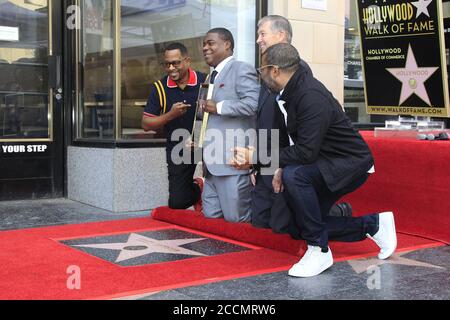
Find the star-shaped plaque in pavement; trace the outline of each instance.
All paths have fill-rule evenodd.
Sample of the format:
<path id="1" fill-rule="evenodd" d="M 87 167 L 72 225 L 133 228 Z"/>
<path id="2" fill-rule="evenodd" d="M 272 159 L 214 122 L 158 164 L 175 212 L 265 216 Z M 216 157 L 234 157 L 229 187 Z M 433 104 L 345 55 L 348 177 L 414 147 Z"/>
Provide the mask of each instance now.
<path id="1" fill-rule="evenodd" d="M 440 67 L 418 67 L 414 53 L 410 45 L 409 44 L 408 52 L 406 60 L 406 64 L 404 68 L 387 68 L 386 70 L 389 72 L 400 81 L 402 82 L 402 87 L 399 105 L 402 105 L 411 95 L 415 94 L 425 102 L 428 106 L 432 106 L 426 89 L 424 84 Z"/>
<path id="2" fill-rule="evenodd" d="M 416 19 L 423 13 L 424 14 L 429 17 L 430 17 L 429 10 L 428 12 L 428 7 L 432 1 L 433 0 L 419 0 L 415 2 L 410 3 L 413 5 L 417 8 Z"/>
<path id="3" fill-rule="evenodd" d="M 395 254 L 388 259 L 382 260 L 376 258 L 364 259 L 352 260 L 348 262 L 355 272 L 359 274 L 366 272 L 371 268 L 382 265 L 386 264 L 401 265 L 417 267 L 430 268 L 443 270 L 447 270 L 445 268 L 427 263 L 422 262 L 411 259 L 405 258 L 403 256 L 413 251 L 404 252 Z"/>
<path id="4" fill-rule="evenodd" d="M 81 245 L 74 245 L 74 247 L 79 247 L 99 249 L 120 250 L 119 255 L 115 261 L 116 263 L 135 258 L 154 253 L 178 254 L 182 255 L 199 256 L 204 256 L 206 255 L 180 246 L 204 240 L 204 238 L 188 239 L 162 240 L 158 240 L 137 234 L 131 233 L 126 243 L 89 244 Z"/>
<path id="5" fill-rule="evenodd" d="M 87 254 L 124 267 L 139 266 L 190 259 L 197 258 L 202 258 L 237 252 L 247 251 L 249 248 L 221 240 L 174 228 L 144 231 L 140 232 L 129 232 L 122 234 L 99 236 L 88 238 L 84 238 L 65 240 L 60 241 L 60 243 Z"/>

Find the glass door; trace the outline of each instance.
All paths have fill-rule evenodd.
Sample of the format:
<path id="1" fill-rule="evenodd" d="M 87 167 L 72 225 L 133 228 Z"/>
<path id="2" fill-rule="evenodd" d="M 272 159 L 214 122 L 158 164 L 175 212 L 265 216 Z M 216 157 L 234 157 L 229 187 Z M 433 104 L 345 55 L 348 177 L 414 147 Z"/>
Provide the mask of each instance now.
<path id="1" fill-rule="evenodd" d="M 63 194 L 63 163 L 64 155 L 62 127 L 62 120 L 61 45 L 61 1 L 51 0 L 0 0 L 0 196 L 0 200 L 56 197 Z"/>

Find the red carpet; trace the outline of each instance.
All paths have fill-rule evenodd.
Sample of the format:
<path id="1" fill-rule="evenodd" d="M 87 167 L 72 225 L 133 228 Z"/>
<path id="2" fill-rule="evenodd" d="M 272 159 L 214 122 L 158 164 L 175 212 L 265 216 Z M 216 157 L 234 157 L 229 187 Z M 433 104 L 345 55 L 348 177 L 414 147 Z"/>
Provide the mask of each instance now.
<path id="1" fill-rule="evenodd" d="M 288 253 L 299 257 L 302 256 L 306 248 L 306 243 L 302 240 L 294 240 L 289 235 L 283 234 L 275 234 L 271 230 L 255 228 L 249 224 L 243 223 L 231 223 L 227 222 L 222 219 L 207 219 L 197 212 L 189 210 L 172 210 L 166 207 L 162 207 L 153 210 L 152 215 L 154 219 L 172 223 L 192 229 L 218 235 L 225 238 L 237 240 L 254 245 Z M 372 256 L 376 256 L 380 249 L 370 240 L 366 240 L 361 242 L 347 243 L 330 241 L 330 246 L 335 262 Z M 406 251 L 416 249 L 443 245 L 442 243 L 414 236 L 402 234 L 398 234 L 398 251 Z"/>
<path id="2" fill-rule="evenodd" d="M 370 147 L 374 156 L 376 171 L 360 189 L 345 198 L 352 204 L 356 215 L 382 211 L 394 211 L 398 231 L 409 234 L 425 237 L 450 244 L 450 190 L 449 186 L 450 172 L 450 166 L 448 162 L 450 158 L 450 141 L 427 141 L 384 138 L 375 138 L 372 132 L 362 132 L 364 138 Z"/>
<path id="3" fill-rule="evenodd" d="M 225 254 L 209 257 L 195 257 L 190 259 L 136 267 L 121 267 L 62 244 L 57 241 L 75 238 L 89 238 L 102 235 L 110 235 L 167 229 L 181 228 L 147 218 L 84 224 L 0 232 L 0 240 L 2 247 L 0 254 L 1 267 L 0 274 L 0 299 L 101 299 L 118 297 L 182 287 L 271 272 L 285 270 L 292 264 L 296 262 L 297 258 L 282 252 L 251 246 L 249 251 Z M 67 281 L 70 276 L 67 272 L 67 267 L 75 265 L 81 269 L 81 290 L 67 290 Z"/>
<path id="4" fill-rule="evenodd" d="M 298 252 L 303 242 L 291 240 L 288 236 L 272 234 L 269 230 L 256 229 L 247 224 L 232 224 L 219 220 L 207 220 L 192 211 L 173 211 L 162 208 L 154 211 L 156 218 L 177 221 L 177 226 L 147 218 L 21 230 L 0 232 L 0 240 L 3 248 L 0 252 L 0 260 L 2 264 L 0 272 L 0 300 L 13 299 L 107 299 L 153 292 L 274 272 L 288 270 L 291 265 L 298 261 L 298 255 L 288 254 Z M 178 230 L 235 244 L 245 247 L 247 251 L 222 254 L 213 256 L 195 257 L 177 261 L 130 267 L 123 267 L 73 248 L 59 242 L 75 239 L 148 232 L 159 232 L 170 230 Z M 377 254 L 377 248 L 368 240 L 360 243 L 350 244 L 335 243 L 331 245 L 336 261 Z M 399 249 L 403 250 L 439 246 L 439 243 L 411 236 L 399 235 Z M 71 290 L 67 289 L 67 281 L 70 276 L 67 272 L 69 266 L 78 266 L 81 272 L 80 276 L 81 290 Z"/>
<path id="5" fill-rule="evenodd" d="M 304 253 L 305 242 L 293 240 L 287 235 L 274 234 L 269 230 L 257 229 L 248 224 L 238 224 L 228 223 L 221 219 L 207 219 L 194 211 L 159 208 L 152 212 L 153 219 L 147 218 L 0 232 L 0 242 L 2 246 L 0 253 L 0 300 L 9 299 L 103 299 L 141 294 L 279 271 L 286 271 Z M 450 141 L 422 141 L 374 138 L 372 133 L 362 133 L 375 157 L 376 174 L 372 175 L 363 187 L 345 198 L 353 205 L 355 215 L 384 211 L 394 211 L 398 236 L 398 252 L 450 244 L 450 190 L 447 186 L 450 175 Z M 121 266 L 59 242 L 65 240 L 127 234 L 132 233 L 155 232 L 165 230 L 177 230 L 247 248 L 242 251 L 206 256 L 191 257 L 181 260 L 135 266 Z M 378 253 L 378 248 L 371 240 L 352 243 L 330 242 L 335 262 L 346 260 L 374 256 Z M 79 266 L 81 273 L 81 290 L 71 290 L 67 288 L 67 281 L 70 276 L 67 272 L 69 266 Z M 143 249 L 129 248 L 130 251 Z"/>
<path id="6" fill-rule="evenodd" d="M 410 247 L 434 244 L 432 243 L 450 244 L 450 188 L 447 187 L 450 176 L 450 167 L 447 162 L 450 157 L 450 141 L 424 141 L 382 138 L 375 138 L 373 132 L 361 132 L 364 138 L 370 147 L 374 156 L 376 172 L 368 180 L 362 188 L 342 199 L 351 203 L 355 216 L 386 211 L 394 211 L 399 242 L 399 250 L 406 250 Z M 165 208 L 159 208 L 153 211 L 153 218 L 172 223 L 242 241 L 260 246 L 293 254 L 301 255 L 305 249 L 305 243 L 301 241 L 295 241 L 286 235 L 277 235 L 268 230 L 255 229 L 248 225 L 227 223 L 222 220 L 210 220 L 190 211 L 176 211 Z M 344 259 L 377 254 L 377 248 L 369 239 L 363 242 L 351 243 L 330 243 L 335 260 Z"/>

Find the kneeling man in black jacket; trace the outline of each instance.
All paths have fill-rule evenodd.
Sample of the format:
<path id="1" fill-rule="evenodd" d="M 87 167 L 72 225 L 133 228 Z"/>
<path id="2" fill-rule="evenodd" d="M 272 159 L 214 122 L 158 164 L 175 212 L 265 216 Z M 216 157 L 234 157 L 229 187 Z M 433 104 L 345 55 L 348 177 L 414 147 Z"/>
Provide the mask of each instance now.
<path id="1" fill-rule="evenodd" d="M 341 197 L 358 189 L 367 179 L 369 174 L 374 171 L 374 160 L 368 146 L 352 125 L 339 103 L 320 81 L 314 78 L 309 70 L 300 64 L 300 58 L 296 49 L 291 44 L 277 44 L 268 48 L 262 56 L 262 65 L 258 70 L 263 81 L 272 92 L 279 94 L 277 98 L 278 106 L 284 115 L 290 140 L 290 146 L 280 150 L 280 168 L 276 171 L 273 181 L 274 192 L 285 191 L 290 206 L 295 215 L 295 221 L 303 239 L 307 241 L 308 249 L 303 257 L 289 271 L 289 275 L 296 277 L 309 277 L 318 275 L 333 265 L 333 258 L 328 243 L 329 238 L 337 241 L 350 242 L 360 241 L 370 237 L 380 248 L 379 259 L 386 259 L 394 253 L 397 242 L 393 212 L 387 212 L 359 217 L 335 217 L 327 215 L 330 209 Z"/>

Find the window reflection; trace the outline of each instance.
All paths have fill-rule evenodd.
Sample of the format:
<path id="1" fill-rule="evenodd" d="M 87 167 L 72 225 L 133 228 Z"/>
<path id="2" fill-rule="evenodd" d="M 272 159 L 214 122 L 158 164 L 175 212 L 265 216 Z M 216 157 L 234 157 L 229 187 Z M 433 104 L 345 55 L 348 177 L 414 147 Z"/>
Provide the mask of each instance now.
<path id="1" fill-rule="evenodd" d="M 114 81 L 113 62 L 113 41 L 114 37 L 113 18 L 113 1 L 97 0 L 83 0 L 81 3 L 81 12 L 82 30 L 80 34 L 78 55 L 79 59 L 78 78 L 78 84 L 79 104 L 81 107 L 78 112 L 79 138 L 90 138 L 112 140 L 114 137 L 114 120 L 113 85 Z"/>
<path id="2" fill-rule="evenodd" d="M 0 139 L 28 139 L 33 138 L 46 139 L 50 138 L 49 130 L 48 79 L 48 14 L 47 1 L 37 1 L 32 4 L 24 0 L 20 1 L 0 1 L 0 131 Z"/>
<path id="3" fill-rule="evenodd" d="M 248 1 L 226 0 L 221 1 L 193 0 L 163 0 L 157 1 L 121 0 L 121 55 L 122 59 L 121 72 L 121 109 L 122 139 L 155 139 L 164 138 L 162 131 L 145 133 L 141 128 L 142 113 L 150 92 L 151 85 L 165 75 L 164 69 L 161 65 L 164 48 L 172 42 L 181 42 L 187 47 L 191 60 L 191 65 L 193 69 L 209 73 L 209 68 L 204 62 L 202 51 L 202 44 L 203 38 L 207 31 L 214 27 L 227 27 L 233 34 L 236 41 L 236 48 L 235 57 L 253 64 L 255 60 L 255 0 Z"/>
<path id="4" fill-rule="evenodd" d="M 206 32 L 213 27 L 224 27 L 232 31 L 236 41 L 235 57 L 253 64 L 255 60 L 255 14 L 256 4 L 255 0 L 246 1 L 228 0 L 217 1 L 201 0 L 120 0 L 120 42 L 117 46 L 121 56 L 121 64 L 114 66 L 114 46 L 116 37 L 114 27 L 113 7 L 115 2 L 108 0 L 80 0 L 82 30 L 77 33 L 77 95 L 77 138 L 115 140 L 115 111 L 120 114 L 120 125 L 119 132 L 122 139 L 164 139 L 162 131 L 145 133 L 141 128 L 142 113 L 150 92 L 151 85 L 165 75 L 164 69 L 161 65 L 163 50 L 171 42 L 182 42 L 187 48 L 192 61 L 190 66 L 194 69 L 208 73 L 210 68 L 204 63 L 202 52 L 202 40 Z M 120 81 L 120 105 L 114 106 L 114 82 L 116 70 Z"/>

